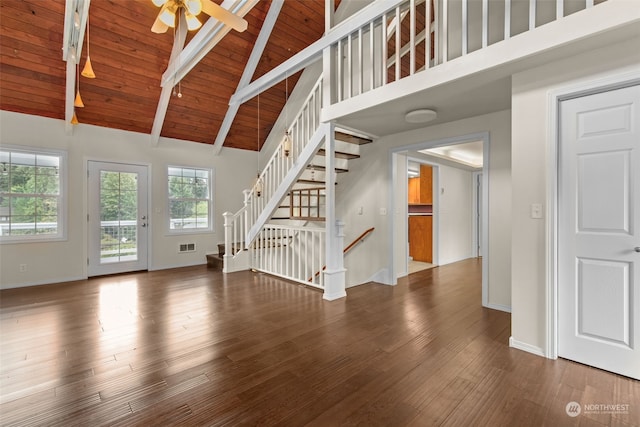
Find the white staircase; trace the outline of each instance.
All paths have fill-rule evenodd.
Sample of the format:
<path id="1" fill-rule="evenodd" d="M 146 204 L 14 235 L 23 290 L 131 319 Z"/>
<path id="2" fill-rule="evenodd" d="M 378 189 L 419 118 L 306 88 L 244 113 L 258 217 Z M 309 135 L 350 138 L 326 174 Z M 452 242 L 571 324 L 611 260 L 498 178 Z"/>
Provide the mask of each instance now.
<path id="1" fill-rule="evenodd" d="M 327 241 L 331 242 L 337 248 L 334 252 L 342 253 L 343 245 L 339 222 L 326 226 L 335 214 L 331 201 L 334 196 L 336 174 L 348 172 L 348 161 L 359 158 L 358 145 L 372 140 L 335 131 L 331 124 L 321 124 L 319 120 L 322 84 L 321 78 L 316 84 L 300 112 L 289 129 L 293 144 L 287 156 L 284 151 L 284 140 L 276 149 L 259 177 L 262 184 L 260 195 L 253 189 L 244 191 L 244 206 L 236 213 L 225 213 L 225 247 L 232 250 L 224 250 L 223 271 L 227 273 L 251 268 L 311 286 L 325 288 L 325 274 L 320 274 L 327 264 Z M 331 157 L 326 156 L 327 152 L 334 153 Z M 334 172 L 327 173 L 327 167 Z"/>

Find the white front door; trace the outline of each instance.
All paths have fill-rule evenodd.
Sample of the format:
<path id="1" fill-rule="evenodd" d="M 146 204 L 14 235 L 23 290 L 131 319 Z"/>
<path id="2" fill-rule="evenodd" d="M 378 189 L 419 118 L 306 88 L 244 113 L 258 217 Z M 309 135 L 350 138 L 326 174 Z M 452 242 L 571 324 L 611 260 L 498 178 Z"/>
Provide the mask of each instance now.
<path id="1" fill-rule="evenodd" d="M 148 258 L 147 166 L 89 161 L 88 166 L 89 175 L 88 182 L 89 193 L 88 197 L 89 257 L 88 275 L 93 276 L 143 270 L 147 270 Z"/>
<path id="2" fill-rule="evenodd" d="M 563 101 L 560 107 L 559 181 L 558 282 L 558 354 L 562 357 L 634 378 L 640 378 L 640 86 L 637 85 Z"/>

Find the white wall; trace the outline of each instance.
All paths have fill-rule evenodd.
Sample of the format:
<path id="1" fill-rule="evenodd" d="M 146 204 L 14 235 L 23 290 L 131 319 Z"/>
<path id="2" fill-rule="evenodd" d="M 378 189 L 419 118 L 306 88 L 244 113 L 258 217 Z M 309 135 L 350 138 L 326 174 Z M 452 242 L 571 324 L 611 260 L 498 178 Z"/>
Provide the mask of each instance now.
<path id="1" fill-rule="evenodd" d="M 489 248 L 489 303 L 509 308 L 511 304 L 510 259 L 511 226 L 510 159 L 510 111 L 503 111 L 383 137 L 370 144 L 361 146 L 361 159 L 350 161 L 350 172 L 342 176 L 337 191 L 338 218 L 345 220 L 345 243 L 350 242 L 368 227 L 374 226 L 377 230 L 366 240 L 345 257 L 348 285 L 360 284 L 372 279 L 390 281 L 388 274 L 391 269 L 390 251 L 393 234 L 388 215 L 404 216 L 403 212 L 387 212 L 384 216 L 380 209 L 388 210 L 390 206 L 391 160 L 391 149 L 398 147 L 486 131 L 490 132 L 491 148 L 489 162 L 490 175 L 489 196 L 490 219 L 488 240 Z M 364 209 L 362 215 L 357 214 L 360 206 Z M 406 234 L 398 237 L 406 241 Z"/>
<path id="2" fill-rule="evenodd" d="M 66 135 L 63 121 L 8 112 L 0 111 L 0 143 L 67 150 L 68 156 L 68 186 L 67 209 L 68 240 L 60 242 L 0 244 L 0 288 L 4 288 L 56 282 L 86 277 L 87 241 L 86 208 L 86 170 L 87 160 L 97 160 L 149 164 L 150 168 L 151 193 L 150 226 L 151 255 L 149 269 L 158 269 L 206 263 L 206 253 L 217 253 L 217 243 L 224 241 L 222 212 L 239 210 L 243 202 L 242 189 L 250 187 L 255 167 L 245 167 L 245 164 L 255 165 L 255 153 L 225 148 L 218 157 L 214 157 L 208 145 L 162 138 L 158 146 L 152 149 L 148 135 L 80 124 L 75 127 L 72 135 Z M 214 169 L 214 232 L 185 235 L 168 235 L 166 169 L 168 165 L 206 167 Z M 196 242 L 197 252 L 178 254 L 178 244 Z M 19 264 L 27 263 L 27 272 L 19 272 Z"/>
<path id="3" fill-rule="evenodd" d="M 546 203 L 553 197 L 547 192 L 548 156 L 551 133 L 549 129 L 550 101 L 549 92 L 622 73 L 638 67 L 640 63 L 640 35 L 635 38 L 542 66 L 514 75 L 512 79 L 512 183 L 513 187 L 512 210 L 513 214 L 512 253 L 512 338 L 517 345 L 542 353 L 547 350 L 546 286 L 547 262 L 547 220 L 535 220 L 528 217 L 531 203 Z"/>
<path id="4" fill-rule="evenodd" d="M 472 257 L 473 238 L 472 234 L 473 200 L 472 173 L 462 169 L 442 165 L 437 167 L 439 171 L 439 191 L 438 202 L 435 207 L 438 213 L 439 232 L 438 265 L 444 265 Z"/>

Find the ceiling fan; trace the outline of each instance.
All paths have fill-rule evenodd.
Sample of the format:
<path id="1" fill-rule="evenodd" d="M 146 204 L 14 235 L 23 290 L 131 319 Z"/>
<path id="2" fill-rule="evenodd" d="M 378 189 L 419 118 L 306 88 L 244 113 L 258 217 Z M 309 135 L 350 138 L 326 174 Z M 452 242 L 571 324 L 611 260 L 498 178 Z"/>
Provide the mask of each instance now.
<path id="1" fill-rule="evenodd" d="M 246 31 L 247 25 L 247 21 L 232 13 L 210 0 L 151 0 L 153 4 L 161 9 L 151 29 L 155 33 L 165 33 L 169 27 L 175 27 L 176 16 L 180 9 L 184 10 L 188 30 L 194 30 L 200 28 L 201 24 L 197 17 L 202 12 L 214 18 L 240 32 Z"/>

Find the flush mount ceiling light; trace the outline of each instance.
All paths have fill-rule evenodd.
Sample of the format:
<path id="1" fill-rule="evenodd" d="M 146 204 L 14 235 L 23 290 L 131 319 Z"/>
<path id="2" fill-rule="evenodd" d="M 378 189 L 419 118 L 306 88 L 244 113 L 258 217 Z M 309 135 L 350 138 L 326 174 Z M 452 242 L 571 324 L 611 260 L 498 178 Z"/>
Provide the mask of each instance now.
<path id="1" fill-rule="evenodd" d="M 409 123 L 426 123 L 435 120 L 437 117 L 437 113 L 435 110 L 427 109 L 419 109 L 408 112 L 405 116 L 405 121 Z"/>

